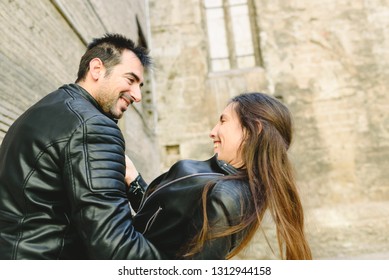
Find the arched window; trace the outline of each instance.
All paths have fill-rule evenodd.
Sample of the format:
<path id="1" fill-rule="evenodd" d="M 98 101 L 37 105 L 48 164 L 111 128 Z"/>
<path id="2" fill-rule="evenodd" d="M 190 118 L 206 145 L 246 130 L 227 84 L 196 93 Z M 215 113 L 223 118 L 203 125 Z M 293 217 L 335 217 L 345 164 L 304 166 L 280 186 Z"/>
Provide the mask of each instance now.
<path id="1" fill-rule="evenodd" d="M 212 71 L 221 71 L 238 68 L 244 68 L 253 67 L 261 64 L 260 59 L 260 55 L 258 43 L 258 35 L 256 29 L 255 13 L 252 0 L 204 0 L 205 11 L 209 43 L 210 60 L 210 64 Z"/>

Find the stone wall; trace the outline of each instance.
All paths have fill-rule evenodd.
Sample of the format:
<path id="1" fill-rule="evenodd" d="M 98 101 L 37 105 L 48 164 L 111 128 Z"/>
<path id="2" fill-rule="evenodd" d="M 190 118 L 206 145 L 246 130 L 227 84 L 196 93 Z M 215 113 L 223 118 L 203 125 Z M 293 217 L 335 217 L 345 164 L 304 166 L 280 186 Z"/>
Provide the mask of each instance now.
<path id="1" fill-rule="evenodd" d="M 389 238 L 384 234 L 389 228 L 389 222 L 384 216 L 389 207 L 389 174 L 385 171 L 389 166 L 389 105 L 388 85 L 384 76 L 388 73 L 389 53 L 389 6 L 382 1 L 330 1 L 294 1 L 281 3 L 264 1 L 258 1 L 257 10 L 264 64 L 270 83 L 274 88 L 274 92 L 282 93 L 285 101 L 294 112 L 296 124 L 296 135 L 293 155 L 307 210 L 308 228 L 315 255 L 317 258 L 350 257 L 368 254 L 379 251 L 389 252 Z"/>
<path id="2" fill-rule="evenodd" d="M 101 36 L 107 32 L 121 33 L 132 38 L 136 41 L 144 41 L 149 44 L 148 8 L 146 1 L 96 0 L 92 1 L 74 0 L 70 1 L 60 0 L 15 0 L 13 1 L 0 1 L 0 23 L 1 29 L 0 52 L 1 69 L 0 74 L 0 143 L 9 127 L 18 116 L 34 103 L 47 94 L 63 84 L 75 82 L 79 60 L 84 52 L 87 44 L 92 38 Z M 125 118 L 119 122 L 127 141 L 127 152 L 133 159 L 148 180 L 159 174 L 159 154 L 154 132 L 155 126 L 154 103 L 152 89 L 152 72 L 148 76 L 149 81 L 144 92 L 144 105 L 139 105 L 128 111 Z"/>
<path id="3" fill-rule="evenodd" d="M 386 233 L 389 229 L 389 222 L 385 214 L 389 209 L 389 135 L 389 105 L 388 84 L 385 78 L 389 70 L 389 5 L 383 1 L 375 0 L 275 1 L 253 0 L 256 17 L 257 36 L 262 54 L 263 64 L 256 68 L 215 73 L 209 71 L 207 59 L 208 51 L 202 0 L 179 1 L 167 0 L 150 0 L 150 17 L 152 37 L 154 44 L 153 51 L 157 65 L 156 77 L 159 118 L 157 131 L 162 155 L 162 170 L 178 159 L 185 158 L 204 159 L 212 155 L 212 145 L 208 135 L 227 99 L 243 91 L 251 90 L 262 91 L 278 96 L 289 106 L 295 118 L 295 138 L 290 157 L 294 163 L 306 213 L 308 235 L 315 259 L 354 258 L 366 258 L 389 252 L 389 239 Z M 263 235 L 259 234 L 243 258 L 278 258 L 268 248 Z M 263 227 L 275 249 L 274 232 L 270 219 L 266 219 Z"/>

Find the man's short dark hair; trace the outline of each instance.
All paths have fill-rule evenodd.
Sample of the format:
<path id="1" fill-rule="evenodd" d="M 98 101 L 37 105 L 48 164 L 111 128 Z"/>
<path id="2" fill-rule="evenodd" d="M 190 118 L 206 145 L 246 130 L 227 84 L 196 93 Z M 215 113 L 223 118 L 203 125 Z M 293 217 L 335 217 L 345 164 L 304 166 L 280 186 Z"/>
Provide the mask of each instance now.
<path id="1" fill-rule="evenodd" d="M 151 58 L 148 54 L 149 52 L 147 49 L 141 46 L 137 46 L 132 40 L 123 36 L 123 35 L 111 33 L 107 33 L 102 37 L 98 38 L 94 38 L 90 44 L 89 44 L 85 53 L 82 57 L 80 61 L 78 73 L 76 82 L 84 80 L 89 69 L 89 64 L 91 60 L 95 58 L 99 58 L 103 63 L 107 70 L 107 74 L 109 74 L 113 67 L 121 62 L 121 55 L 124 50 L 128 50 L 134 53 L 139 59 L 142 65 L 146 68 L 150 67 L 152 63 Z"/>

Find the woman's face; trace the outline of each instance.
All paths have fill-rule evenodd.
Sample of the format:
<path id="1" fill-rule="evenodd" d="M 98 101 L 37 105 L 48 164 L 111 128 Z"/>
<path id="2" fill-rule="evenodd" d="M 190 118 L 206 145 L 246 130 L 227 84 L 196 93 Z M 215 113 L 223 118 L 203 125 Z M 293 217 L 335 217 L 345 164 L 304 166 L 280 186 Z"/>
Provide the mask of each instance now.
<path id="1" fill-rule="evenodd" d="M 237 168 L 242 167 L 243 163 L 239 149 L 244 137 L 243 129 L 237 114 L 234 108 L 235 104 L 231 103 L 224 109 L 221 115 L 219 121 L 216 125 L 211 131 L 210 136 L 213 140 L 214 146 L 214 152 L 218 154 L 218 159 L 224 161 Z"/>

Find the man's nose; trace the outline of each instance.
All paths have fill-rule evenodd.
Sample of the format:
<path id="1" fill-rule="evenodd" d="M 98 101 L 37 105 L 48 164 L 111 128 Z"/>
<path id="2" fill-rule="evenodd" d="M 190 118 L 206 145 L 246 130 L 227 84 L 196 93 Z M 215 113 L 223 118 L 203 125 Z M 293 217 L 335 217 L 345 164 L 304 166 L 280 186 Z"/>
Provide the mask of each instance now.
<path id="1" fill-rule="evenodd" d="M 132 88 L 131 95 L 134 100 L 134 102 L 140 102 L 142 98 L 142 95 L 140 86 L 137 85 Z"/>

